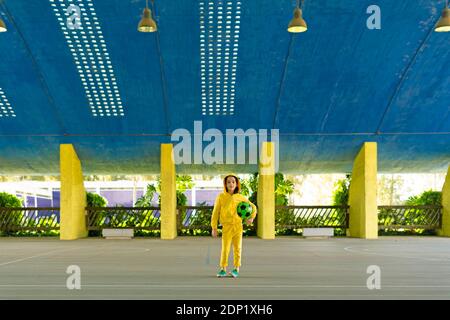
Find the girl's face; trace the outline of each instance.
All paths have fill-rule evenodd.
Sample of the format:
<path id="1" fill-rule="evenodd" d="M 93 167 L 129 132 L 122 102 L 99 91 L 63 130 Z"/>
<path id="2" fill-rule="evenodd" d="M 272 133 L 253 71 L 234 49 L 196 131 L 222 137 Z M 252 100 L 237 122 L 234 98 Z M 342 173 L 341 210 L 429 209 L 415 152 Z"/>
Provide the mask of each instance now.
<path id="1" fill-rule="evenodd" d="M 234 191 L 237 186 L 237 182 L 235 178 L 231 176 L 229 177 L 227 177 L 226 182 L 227 191 L 230 193 L 234 193 Z"/>

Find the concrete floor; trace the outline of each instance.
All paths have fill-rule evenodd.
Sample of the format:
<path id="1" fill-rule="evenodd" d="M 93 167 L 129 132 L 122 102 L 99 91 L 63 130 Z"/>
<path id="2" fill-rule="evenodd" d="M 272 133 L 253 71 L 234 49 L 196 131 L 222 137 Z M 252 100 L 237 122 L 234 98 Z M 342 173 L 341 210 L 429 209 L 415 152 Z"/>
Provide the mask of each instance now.
<path id="1" fill-rule="evenodd" d="M 181 237 L 170 242 L 157 239 L 109 240 L 91 238 L 74 241 L 61 241 L 51 238 L 0 238 L 0 299 L 254 299 L 258 300 L 281 299 L 450 299 L 450 238 L 428 237 L 383 237 L 377 240 L 367 240 L 343 238 L 321 239 L 305 239 L 294 237 L 281 237 L 274 240 L 263 240 L 256 238 L 243 238 L 243 265 L 240 278 L 215 278 L 220 251 L 220 240 L 207 237 Z M 81 271 L 81 290 L 68 290 L 66 284 L 69 275 L 65 272 L 70 265 L 78 265 Z M 372 275 L 367 273 L 367 268 L 372 265 L 379 266 L 381 274 L 381 289 L 368 290 L 367 279 Z"/>

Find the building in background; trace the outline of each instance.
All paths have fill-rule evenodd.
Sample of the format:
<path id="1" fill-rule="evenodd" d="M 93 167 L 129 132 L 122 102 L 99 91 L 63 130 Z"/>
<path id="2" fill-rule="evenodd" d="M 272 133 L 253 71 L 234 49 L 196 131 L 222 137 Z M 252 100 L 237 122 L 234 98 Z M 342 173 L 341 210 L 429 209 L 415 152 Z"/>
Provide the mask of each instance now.
<path id="1" fill-rule="evenodd" d="M 438 174 L 378 174 L 378 205 L 396 205 L 401 204 L 411 196 L 419 194 L 427 190 L 441 191 L 445 178 L 445 173 Z M 345 178 L 345 174 L 311 174 L 307 175 L 287 176 L 287 178 L 294 182 L 294 193 L 290 196 L 289 203 L 293 205 L 331 205 L 334 186 L 339 179 Z M 9 181 L 0 183 L 0 192 L 7 192 L 16 195 L 23 200 L 25 207 L 60 207 L 60 181 Z M 84 184 L 87 191 L 99 194 L 107 199 L 109 206 L 116 206 L 133 207 L 136 202 L 145 192 L 148 184 L 154 184 L 156 181 L 144 181 L 138 179 L 134 180 L 100 181 L 85 181 Z M 221 176 L 210 177 L 206 178 L 202 176 L 193 176 L 195 186 L 191 189 L 186 191 L 189 206 L 198 205 L 213 205 L 218 194 L 223 191 L 223 184 Z M 158 195 L 155 194 L 152 205 L 158 206 Z"/>
<path id="2" fill-rule="evenodd" d="M 23 200 L 24 207 L 60 207 L 60 182 L 56 181 L 17 181 L 15 182 L 0 182 L 0 192 L 5 192 L 16 195 Z M 146 190 L 148 184 L 155 183 L 154 181 L 138 181 L 123 180 L 119 181 L 85 181 L 84 184 L 87 192 L 97 193 L 107 199 L 109 206 L 116 206 L 133 207 L 137 199 L 143 195 Z M 188 199 L 188 206 L 201 204 L 208 205 L 213 205 L 216 197 L 223 189 L 221 180 L 215 179 L 206 181 L 195 181 L 195 186 L 190 190 L 185 193 Z M 156 193 L 153 199 L 153 205 L 158 205 L 158 196 Z"/>

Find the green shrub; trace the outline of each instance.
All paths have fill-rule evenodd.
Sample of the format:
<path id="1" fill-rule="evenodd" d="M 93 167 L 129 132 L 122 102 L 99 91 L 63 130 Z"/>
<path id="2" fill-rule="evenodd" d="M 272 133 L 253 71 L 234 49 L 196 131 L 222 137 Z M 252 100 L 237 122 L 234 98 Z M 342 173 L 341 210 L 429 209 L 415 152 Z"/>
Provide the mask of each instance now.
<path id="1" fill-rule="evenodd" d="M 134 236 L 137 237 L 160 237 L 161 232 L 159 231 L 161 230 L 144 230 L 138 229 L 134 231 Z"/>
<path id="2" fill-rule="evenodd" d="M 442 197 L 442 192 L 430 190 L 428 190 L 417 196 L 413 196 L 409 197 L 405 204 L 408 205 L 420 206 L 427 205 L 441 205 Z"/>
<path id="3" fill-rule="evenodd" d="M 393 215 L 394 209 L 386 208 L 379 210 L 378 220 L 380 225 L 419 225 L 425 221 L 427 221 L 427 210 L 423 209 L 406 210 L 404 216 L 397 216 Z M 421 194 L 409 197 L 405 202 L 405 205 L 412 206 L 420 206 L 441 205 L 442 196 L 442 192 L 430 190 L 426 190 Z M 436 230 L 429 230 L 421 228 L 413 229 L 390 228 L 388 226 L 379 231 L 379 235 L 436 235 Z"/>
<path id="4" fill-rule="evenodd" d="M 2 230 L 2 234 L 7 235 L 12 235 L 16 232 L 15 228 L 17 228 L 21 226 L 24 215 L 22 210 L 15 210 L 11 211 L 7 211 L 0 214 L 5 214 L 9 215 L 8 224 L 8 229 Z M 23 207 L 22 200 L 16 196 L 5 192 L 0 192 L 0 208 L 19 208 Z"/>
<path id="5" fill-rule="evenodd" d="M 17 197 L 17 196 L 4 192 L 0 192 L 0 207 L 7 208 L 23 207 L 23 205 L 22 200 Z"/>
<path id="6" fill-rule="evenodd" d="M 107 200 L 103 197 L 95 193 L 87 192 L 86 193 L 86 197 L 87 207 L 106 207 L 107 205 Z"/>
<path id="7" fill-rule="evenodd" d="M 108 203 L 106 199 L 100 195 L 95 193 L 87 192 L 86 193 L 86 206 L 89 207 L 106 207 Z M 104 221 L 106 214 L 106 212 L 101 211 L 103 212 L 98 212 L 96 215 L 96 220 L 99 221 Z M 88 236 L 101 236 L 101 231 L 95 230 L 89 230 L 88 232 Z"/>

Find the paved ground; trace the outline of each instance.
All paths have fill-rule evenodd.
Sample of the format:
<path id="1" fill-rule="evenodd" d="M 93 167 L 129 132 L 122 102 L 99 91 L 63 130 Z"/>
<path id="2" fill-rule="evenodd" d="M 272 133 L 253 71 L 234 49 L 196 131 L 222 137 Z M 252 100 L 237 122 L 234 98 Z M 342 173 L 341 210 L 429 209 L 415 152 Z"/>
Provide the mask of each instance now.
<path id="1" fill-rule="evenodd" d="M 0 299 L 236 299 L 414 299 L 450 299 L 450 238 L 426 237 L 383 237 L 377 240 L 368 240 L 341 238 L 325 239 L 305 239 L 294 237 L 282 237 L 272 241 L 255 238 L 244 238 L 243 265 L 240 278 L 219 279 L 215 277 L 220 250 L 220 240 L 203 237 L 185 237 L 170 241 L 162 241 L 158 239 L 109 240 L 91 238 L 74 241 L 61 241 L 57 239 L 9 238 L 0 238 Z M 68 290 L 66 284 L 69 275 L 65 272 L 70 265 L 79 265 L 81 273 L 81 290 Z M 379 267 L 381 289 L 368 290 L 367 280 L 372 274 L 367 274 L 367 268 L 374 265 Z"/>

